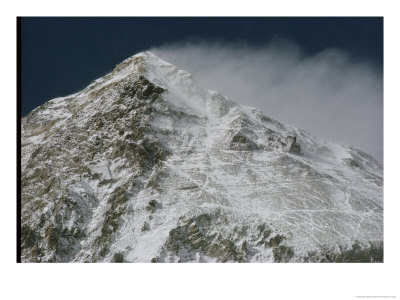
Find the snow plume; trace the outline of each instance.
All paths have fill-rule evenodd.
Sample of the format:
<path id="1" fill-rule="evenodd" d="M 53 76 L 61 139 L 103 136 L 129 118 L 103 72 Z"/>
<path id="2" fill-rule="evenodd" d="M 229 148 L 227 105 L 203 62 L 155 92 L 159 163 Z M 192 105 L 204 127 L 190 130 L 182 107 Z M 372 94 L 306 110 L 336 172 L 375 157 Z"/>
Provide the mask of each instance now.
<path id="1" fill-rule="evenodd" d="M 383 162 L 383 79 L 381 74 L 371 65 L 366 62 L 355 62 L 344 52 L 338 49 L 326 49 L 314 55 L 306 55 L 297 45 L 280 41 L 261 46 L 250 46 L 243 43 L 211 43 L 198 41 L 169 44 L 151 49 L 154 54 L 184 70 L 189 71 L 201 85 L 212 90 L 219 91 L 233 100 L 242 104 L 259 108 L 272 117 L 304 129 L 325 139 L 348 145 L 352 145 L 372 155 L 379 161 Z"/>

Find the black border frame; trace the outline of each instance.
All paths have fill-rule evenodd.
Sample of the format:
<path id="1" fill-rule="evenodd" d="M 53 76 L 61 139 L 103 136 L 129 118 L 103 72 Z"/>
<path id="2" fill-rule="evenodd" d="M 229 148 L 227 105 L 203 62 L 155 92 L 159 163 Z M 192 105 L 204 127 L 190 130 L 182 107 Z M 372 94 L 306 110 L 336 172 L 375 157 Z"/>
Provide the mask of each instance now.
<path id="1" fill-rule="evenodd" d="M 16 20 L 17 44 L 17 62 L 16 60 L 17 68 L 17 108 L 16 106 L 17 112 L 17 147 L 17 203 L 17 233 L 16 231 L 17 248 L 16 259 L 17 263 L 21 263 L 21 73 L 22 75 L 21 68 L 21 17 L 17 17 Z"/>

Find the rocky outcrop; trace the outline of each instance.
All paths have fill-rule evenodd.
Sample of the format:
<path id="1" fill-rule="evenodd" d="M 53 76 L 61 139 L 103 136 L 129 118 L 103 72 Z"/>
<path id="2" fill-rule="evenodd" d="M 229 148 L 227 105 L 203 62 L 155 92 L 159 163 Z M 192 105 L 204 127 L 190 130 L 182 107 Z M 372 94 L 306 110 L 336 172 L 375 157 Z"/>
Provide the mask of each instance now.
<path id="1" fill-rule="evenodd" d="M 287 150 L 292 153 L 297 154 L 299 154 L 301 152 L 301 148 L 299 143 L 296 142 L 296 136 L 287 136 L 285 140 L 285 144 L 287 145 Z"/>
<path id="2" fill-rule="evenodd" d="M 235 135 L 234 135 L 231 142 L 230 147 L 231 150 L 242 151 L 249 151 L 258 150 L 258 146 L 253 142 L 247 138 L 243 135 L 239 133 Z"/>

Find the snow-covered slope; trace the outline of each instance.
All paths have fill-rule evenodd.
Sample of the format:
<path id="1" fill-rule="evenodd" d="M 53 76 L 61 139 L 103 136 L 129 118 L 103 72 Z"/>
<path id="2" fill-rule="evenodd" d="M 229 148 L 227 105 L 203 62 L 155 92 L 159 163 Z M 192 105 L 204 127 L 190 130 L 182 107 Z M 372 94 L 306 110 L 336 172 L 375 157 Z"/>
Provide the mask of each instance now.
<path id="1" fill-rule="evenodd" d="M 68 97 L 53 99 L 30 113 L 22 122 L 22 260 L 48 262 L 266 262 L 339 261 L 382 261 L 383 225 L 383 168 L 369 156 L 355 149 L 320 140 L 301 130 L 274 120 L 255 109 L 239 105 L 217 92 L 207 90 L 197 85 L 190 75 L 148 52 L 143 52 L 124 61 L 109 74 L 95 81 L 82 91 Z"/>

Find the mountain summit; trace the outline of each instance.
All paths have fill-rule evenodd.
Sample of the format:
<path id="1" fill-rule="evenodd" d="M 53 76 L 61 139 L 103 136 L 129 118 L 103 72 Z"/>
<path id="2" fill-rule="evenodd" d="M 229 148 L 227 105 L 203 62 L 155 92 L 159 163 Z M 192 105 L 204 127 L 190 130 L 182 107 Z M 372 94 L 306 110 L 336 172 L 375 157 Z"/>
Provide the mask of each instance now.
<path id="1" fill-rule="evenodd" d="M 67 97 L 56 98 L 35 109 L 22 120 L 22 233 L 22 261 L 29 262 L 302 262 L 383 261 L 383 173 L 381 165 L 362 151 L 320 140 L 300 129 L 280 123 L 255 109 L 239 105 L 219 93 L 200 87 L 190 75 L 147 51 L 126 59 L 109 74 L 95 81 L 82 91 Z"/>

